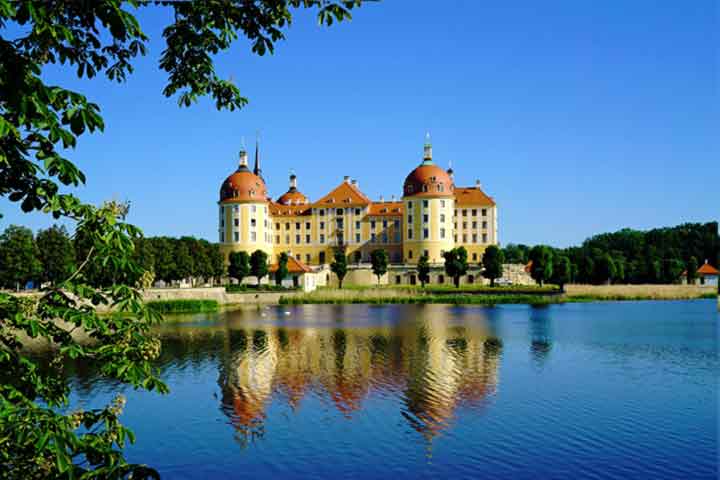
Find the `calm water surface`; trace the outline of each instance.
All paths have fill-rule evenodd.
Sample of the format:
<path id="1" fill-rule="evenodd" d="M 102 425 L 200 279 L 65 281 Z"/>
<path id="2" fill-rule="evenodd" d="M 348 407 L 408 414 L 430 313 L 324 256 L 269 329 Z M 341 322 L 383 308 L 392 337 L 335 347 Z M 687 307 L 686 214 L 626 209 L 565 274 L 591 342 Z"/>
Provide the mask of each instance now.
<path id="1" fill-rule="evenodd" d="M 127 451 L 130 460 L 156 466 L 165 478 L 605 478 L 718 478 L 718 327 L 720 320 L 713 300 L 704 301 L 573 304 L 547 307 L 505 306 L 493 308 L 439 306 L 300 306 L 193 316 L 160 328 L 164 349 L 158 363 L 172 392 L 166 396 L 128 389 L 97 380 L 90 368 L 77 367 L 73 374 L 74 403 L 87 407 L 100 406 L 122 390 L 129 398 L 123 419 L 136 433 L 139 441 Z"/>

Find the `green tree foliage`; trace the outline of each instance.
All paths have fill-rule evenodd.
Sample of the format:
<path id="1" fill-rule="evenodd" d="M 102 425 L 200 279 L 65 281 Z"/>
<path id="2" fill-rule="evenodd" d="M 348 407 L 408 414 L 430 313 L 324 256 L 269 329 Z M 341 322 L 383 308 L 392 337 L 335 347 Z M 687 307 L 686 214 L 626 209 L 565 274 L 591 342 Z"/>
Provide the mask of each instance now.
<path id="1" fill-rule="evenodd" d="M 160 318 L 145 307 L 132 279 L 140 279 L 145 271 L 134 262 L 134 241 L 142 236 L 140 230 L 126 223 L 127 205 L 111 202 L 95 207 L 60 189 L 83 185 L 86 177 L 65 155 L 75 147 L 80 136 L 105 129 L 99 107 L 80 93 L 45 83 L 47 64 L 73 72 L 83 80 L 103 75 L 112 81 L 123 82 L 132 71 L 134 58 L 145 53 L 148 39 L 132 12 L 143 6 L 169 10 L 160 16 L 169 22 L 162 34 L 166 44 L 159 65 L 169 75 L 163 94 L 177 97 L 179 105 L 188 106 L 206 95 L 213 99 L 217 108 L 233 110 L 248 102 L 231 81 L 220 78 L 213 66 L 213 55 L 229 49 L 240 36 L 249 40 L 254 54 L 273 53 L 275 42 L 284 39 L 283 31 L 292 20 L 292 8 L 314 8 L 321 24 L 345 20 L 361 1 L 291 0 L 157 2 L 110 0 L 84 1 L 0 0 L 0 167 L 0 195 L 18 203 L 24 212 L 40 211 L 75 222 L 76 270 L 69 278 L 45 289 L 39 298 L 29 300 L 6 293 L 0 294 L 0 370 L 10 381 L 0 385 L 0 470 L 5 478 L 89 477 L 100 478 L 141 478 L 153 474 L 147 467 L 127 464 L 122 455 L 123 446 L 132 436 L 117 420 L 123 401 L 98 410 L 62 415 L 60 408 L 67 404 L 68 388 L 58 368 L 68 356 L 96 364 L 105 376 L 143 388 L 165 390 L 149 362 L 159 352 L 159 344 L 150 334 L 150 326 Z M 57 363 L 47 369 L 22 351 L 18 334 L 52 341 L 57 347 Z M 186 274 L 187 265 L 162 264 L 163 250 L 154 249 L 157 276 L 169 280 Z M 54 320 L 59 318 L 86 331 L 92 342 L 81 346 Z M 119 314 L 107 317 L 97 315 L 94 307 L 103 304 L 113 307 Z"/>
<path id="2" fill-rule="evenodd" d="M 595 267 L 594 272 L 594 283 L 603 284 L 610 283 L 611 279 L 615 277 L 616 273 L 616 267 L 612 256 L 608 253 L 604 253 L 598 250 L 594 252 L 595 257 L 594 260 Z"/>
<path id="3" fill-rule="evenodd" d="M 529 253 L 529 261 L 532 262 L 530 274 L 533 279 L 541 286 L 552 277 L 553 271 L 553 253 L 549 246 L 540 245 L 532 248 Z"/>
<path id="4" fill-rule="evenodd" d="M 236 279 L 238 283 L 242 283 L 243 279 L 249 275 L 250 275 L 250 258 L 246 251 L 241 251 L 239 252 L 232 252 L 229 256 L 228 275 L 232 278 Z"/>
<path id="5" fill-rule="evenodd" d="M 418 260 L 417 268 L 418 274 L 418 278 L 423 289 L 430 280 L 430 268 L 429 259 L 427 255 L 422 255 Z"/>
<path id="6" fill-rule="evenodd" d="M 444 253 L 443 255 L 445 262 L 444 268 L 447 275 L 452 278 L 456 287 L 459 288 L 460 284 L 460 278 L 467 273 L 468 268 L 467 255 L 467 250 L 463 247 L 458 247 Z"/>
<path id="7" fill-rule="evenodd" d="M 180 241 L 175 243 L 173 252 L 175 260 L 176 272 L 178 279 L 183 280 L 190 278 L 193 274 L 195 264 L 194 259 L 191 254 L 190 243 L 185 238 L 181 238 Z"/>
<path id="8" fill-rule="evenodd" d="M 286 252 L 283 252 L 279 255 L 278 268 L 275 273 L 275 277 L 276 285 L 282 285 L 282 281 L 287 277 L 288 273 L 288 256 Z"/>
<path id="9" fill-rule="evenodd" d="M 258 287 L 260 285 L 262 280 L 268 273 L 268 267 L 267 263 L 268 259 L 268 255 L 263 251 L 258 249 L 253 252 L 250 257 L 250 274 L 256 278 Z"/>
<path id="10" fill-rule="evenodd" d="M 38 281 L 42 273 L 42 266 L 39 260 L 39 252 L 31 230 L 22 226 L 10 225 L 0 237 L 0 282 L 4 287 L 14 289 L 23 287 L 31 280 Z"/>
<path id="11" fill-rule="evenodd" d="M 206 254 L 209 260 L 210 272 L 210 276 L 214 281 L 213 283 L 219 282 L 222 277 L 226 275 L 225 261 L 218 245 L 207 242 L 206 247 Z"/>
<path id="12" fill-rule="evenodd" d="M 47 229 L 39 231 L 36 237 L 37 249 L 42 269 L 40 280 L 43 282 L 49 282 L 56 283 L 69 277 L 75 267 L 75 256 L 74 247 L 65 227 L 56 225 Z"/>
<path id="13" fill-rule="evenodd" d="M 342 289 L 343 280 L 347 273 L 347 258 L 345 252 L 342 248 L 337 248 L 334 253 L 334 259 L 330 266 L 331 271 L 337 276 L 338 280 L 339 288 Z"/>
<path id="14" fill-rule="evenodd" d="M 566 256 L 554 256 L 553 274 L 551 280 L 551 281 L 559 286 L 563 293 L 565 290 L 565 285 L 571 281 L 572 275 L 572 265 L 569 258 Z"/>
<path id="15" fill-rule="evenodd" d="M 491 287 L 495 285 L 495 280 L 502 277 L 503 273 L 504 253 L 501 249 L 494 245 L 490 245 L 484 251 L 481 264 L 483 268 L 482 275 L 490 280 Z"/>
<path id="16" fill-rule="evenodd" d="M 380 280 L 383 275 L 387 273 L 388 269 L 388 264 L 389 260 L 388 255 L 386 251 L 382 249 L 376 249 L 371 252 L 371 262 L 373 274 L 377 277 L 378 285 L 380 284 Z"/>
<path id="17" fill-rule="evenodd" d="M 526 245 L 520 244 L 515 244 L 509 243 L 506 247 L 502 249 L 505 259 L 507 263 L 517 264 L 518 263 L 523 264 L 527 264 L 529 259 L 529 255 L 530 247 Z"/>
<path id="18" fill-rule="evenodd" d="M 686 276 L 688 284 L 694 284 L 698 276 L 697 270 L 699 269 L 697 257 L 691 256 L 686 265 Z"/>

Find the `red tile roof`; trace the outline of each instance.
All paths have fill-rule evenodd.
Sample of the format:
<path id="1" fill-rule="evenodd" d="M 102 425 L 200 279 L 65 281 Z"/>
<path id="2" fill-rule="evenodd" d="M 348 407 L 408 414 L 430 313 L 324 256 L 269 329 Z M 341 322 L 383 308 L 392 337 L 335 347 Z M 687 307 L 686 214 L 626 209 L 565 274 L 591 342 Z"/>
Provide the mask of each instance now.
<path id="1" fill-rule="evenodd" d="M 347 182 L 343 182 L 330 192 L 312 204 L 313 207 L 336 207 L 359 206 L 365 206 L 371 203 L 370 199 L 355 186 Z"/>
<path id="2" fill-rule="evenodd" d="M 720 271 L 708 263 L 704 263 L 697 271 L 698 274 L 707 275 L 719 275 Z"/>
<path id="3" fill-rule="evenodd" d="M 403 202 L 372 202 L 369 207 L 369 216 L 402 216 L 403 212 Z"/>
<path id="4" fill-rule="evenodd" d="M 273 216 L 293 216 L 310 215 L 311 211 L 311 207 L 308 205 L 284 205 L 274 202 L 270 202 L 269 207 L 270 211 Z"/>
<path id="5" fill-rule="evenodd" d="M 495 206 L 496 204 L 494 200 L 483 192 L 479 187 L 455 187 L 455 201 L 456 205 L 468 205 L 491 206 Z"/>
<path id="6" fill-rule="evenodd" d="M 305 273 L 313 271 L 306 265 L 301 261 L 294 257 L 290 256 L 288 258 L 288 272 L 293 274 L 300 273 Z M 278 263 L 270 265 L 269 270 L 273 274 L 279 267 Z"/>

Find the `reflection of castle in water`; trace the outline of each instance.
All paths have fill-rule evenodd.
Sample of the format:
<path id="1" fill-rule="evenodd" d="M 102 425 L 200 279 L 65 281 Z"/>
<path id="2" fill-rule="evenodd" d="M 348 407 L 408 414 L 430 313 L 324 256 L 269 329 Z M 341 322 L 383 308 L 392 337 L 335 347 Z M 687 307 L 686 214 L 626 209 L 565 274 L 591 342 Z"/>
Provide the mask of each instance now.
<path id="1" fill-rule="evenodd" d="M 501 343 L 475 322 L 452 326 L 442 317 L 433 318 L 433 307 L 425 307 L 420 315 L 411 321 L 384 327 L 331 328 L 286 328 L 275 326 L 263 326 L 233 331 L 234 340 L 224 356 L 219 382 L 223 392 L 223 408 L 237 429 L 243 432 L 255 432 L 262 428 L 266 410 L 273 398 L 284 397 L 293 409 L 299 408 L 304 397 L 311 392 L 348 417 L 361 410 L 365 399 L 374 395 L 399 396 L 404 406 L 401 412 L 411 426 L 430 440 L 451 422 L 458 407 L 462 405 L 478 406 L 496 389 Z"/>

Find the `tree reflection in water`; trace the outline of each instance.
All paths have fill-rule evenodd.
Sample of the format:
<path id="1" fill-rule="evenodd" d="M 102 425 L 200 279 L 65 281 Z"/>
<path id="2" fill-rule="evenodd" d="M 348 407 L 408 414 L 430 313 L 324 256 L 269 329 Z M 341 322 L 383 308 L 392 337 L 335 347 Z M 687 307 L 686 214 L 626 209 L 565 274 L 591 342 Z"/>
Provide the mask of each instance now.
<path id="1" fill-rule="evenodd" d="M 338 329 L 337 325 L 296 325 L 268 322 L 260 324 L 251 322 L 252 314 L 237 311 L 227 324 L 234 338 L 221 354 L 219 382 L 222 393 L 222 409 L 238 433 L 242 445 L 262 436 L 267 407 L 274 398 L 284 398 L 295 412 L 306 395 L 311 392 L 333 405 L 340 414 L 350 419 L 362 409 L 364 400 L 373 395 L 393 395 L 401 399 L 401 413 L 411 427 L 429 441 L 449 426 L 459 406 L 481 407 L 497 387 L 499 362 L 502 350 L 502 342 L 489 333 L 478 310 L 449 325 L 444 317 L 445 307 L 427 306 L 411 310 L 413 316 L 394 319 L 384 325 L 349 325 Z"/>
<path id="2" fill-rule="evenodd" d="M 529 322 L 530 336 L 531 341 L 530 346 L 530 352 L 535 366 L 539 368 L 543 368 L 549 357 L 553 346 L 552 339 L 553 336 L 550 309 L 545 306 L 536 306 L 531 309 Z"/>

